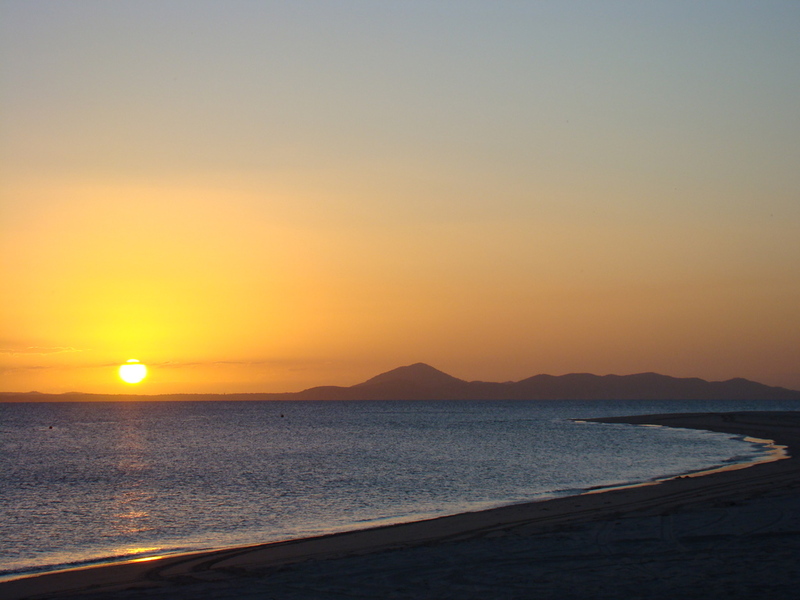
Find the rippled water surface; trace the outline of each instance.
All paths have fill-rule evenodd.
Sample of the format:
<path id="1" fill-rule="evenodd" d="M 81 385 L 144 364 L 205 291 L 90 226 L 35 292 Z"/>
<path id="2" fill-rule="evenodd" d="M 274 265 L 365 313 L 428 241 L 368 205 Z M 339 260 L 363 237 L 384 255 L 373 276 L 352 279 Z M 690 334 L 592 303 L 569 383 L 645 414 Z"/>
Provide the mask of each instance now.
<path id="1" fill-rule="evenodd" d="M 786 403 L 698 402 L 237 402 L 32 403 L 0 405 L 0 575 L 7 576 L 76 564 L 291 538 L 344 529 L 465 511 L 578 491 L 595 486 L 637 481 L 759 458 L 763 448 L 728 435 L 685 430 L 572 422 L 574 418 L 671 412 L 794 409 Z"/>

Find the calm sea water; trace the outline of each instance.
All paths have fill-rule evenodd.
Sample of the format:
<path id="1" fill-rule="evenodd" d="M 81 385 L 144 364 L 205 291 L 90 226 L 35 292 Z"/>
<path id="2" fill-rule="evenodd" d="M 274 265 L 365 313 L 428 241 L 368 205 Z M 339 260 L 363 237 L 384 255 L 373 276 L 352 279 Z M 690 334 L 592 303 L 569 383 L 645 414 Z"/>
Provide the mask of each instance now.
<path id="1" fill-rule="evenodd" d="M 728 435 L 686 430 L 572 422 L 574 418 L 673 412 L 795 409 L 797 403 L 683 402 L 205 402 L 0 404 L 0 576 L 5 578 L 43 570 L 184 551 L 302 537 L 327 532 L 454 513 L 581 491 L 591 487 L 641 481 L 736 462 L 755 460 L 764 455 L 763 447 Z"/>

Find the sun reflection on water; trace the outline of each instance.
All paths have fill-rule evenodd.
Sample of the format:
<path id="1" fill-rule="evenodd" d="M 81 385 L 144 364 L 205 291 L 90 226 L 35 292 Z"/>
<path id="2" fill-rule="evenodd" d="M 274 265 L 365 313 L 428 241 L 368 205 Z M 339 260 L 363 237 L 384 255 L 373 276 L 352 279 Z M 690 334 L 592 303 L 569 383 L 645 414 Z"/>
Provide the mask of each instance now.
<path id="1" fill-rule="evenodd" d="M 150 547 L 143 547 L 121 548 L 118 550 L 117 555 L 122 558 L 129 557 L 136 557 L 130 559 L 129 562 L 145 562 L 159 559 L 164 555 L 159 553 L 164 549 L 160 546 L 154 546 Z"/>

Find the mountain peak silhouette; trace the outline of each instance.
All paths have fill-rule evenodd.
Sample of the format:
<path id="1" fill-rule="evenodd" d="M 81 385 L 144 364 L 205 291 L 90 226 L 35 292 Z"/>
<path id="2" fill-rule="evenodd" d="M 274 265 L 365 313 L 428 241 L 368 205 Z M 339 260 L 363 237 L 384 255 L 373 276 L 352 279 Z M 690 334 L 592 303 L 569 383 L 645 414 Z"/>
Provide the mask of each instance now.
<path id="1" fill-rule="evenodd" d="M 408 383 L 425 387 L 440 387 L 466 383 L 465 381 L 454 377 L 424 363 L 417 363 L 410 365 L 396 368 L 387 372 L 378 375 L 352 387 L 360 387 L 376 385 L 382 385 L 398 383 Z"/>

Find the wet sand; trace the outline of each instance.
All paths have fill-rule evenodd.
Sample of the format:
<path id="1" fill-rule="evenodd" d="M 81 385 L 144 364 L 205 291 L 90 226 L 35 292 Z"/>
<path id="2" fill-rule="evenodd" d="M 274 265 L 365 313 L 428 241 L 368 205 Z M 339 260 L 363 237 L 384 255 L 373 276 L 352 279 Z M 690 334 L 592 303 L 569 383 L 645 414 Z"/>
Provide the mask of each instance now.
<path id="1" fill-rule="evenodd" d="M 798 598 L 800 583 L 800 458 L 800 412 L 742 412 L 738 413 L 665 415 L 603 419 L 597 421 L 660 425 L 711 430 L 772 440 L 788 449 L 782 458 L 748 467 L 673 478 L 658 483 L 516 505 L 423 521 L 285 542 L 160 558 L 155 560 L 78 569 L 0 583 L 0 598 L 83 598 L 97 600 L 166 599 L 457 598 L 769 598 Z"/>

